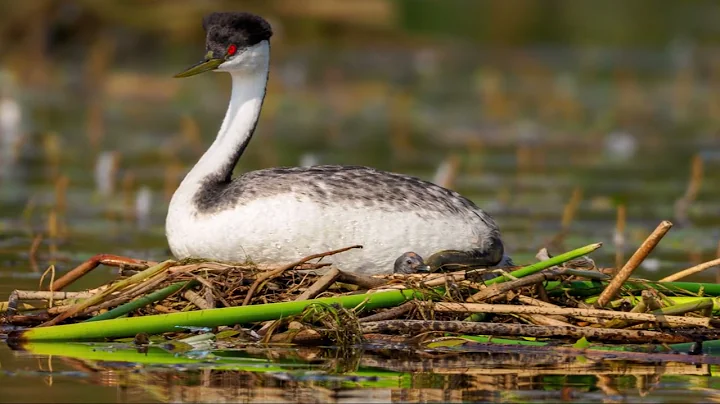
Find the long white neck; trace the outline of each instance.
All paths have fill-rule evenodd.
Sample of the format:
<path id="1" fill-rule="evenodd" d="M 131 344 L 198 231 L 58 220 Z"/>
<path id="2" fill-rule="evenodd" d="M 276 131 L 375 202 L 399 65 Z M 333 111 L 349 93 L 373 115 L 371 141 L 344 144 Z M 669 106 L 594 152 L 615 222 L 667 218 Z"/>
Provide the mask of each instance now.
<path id="1" fill-rule="evenodd" d="M 218 134 L 214 142 L 184 179 L 177 192 L 182 193 L 195 190 L 204 185 L 226 183 L 230 181 L 233 169 L 252 137 L 261 109 L 264 97 L 268 75 L 268 67 L 266 63 L 263 69 L 261 65 L 252 71 L 230 71 L 232 78 L 232 92 L 228 109 Z"/>

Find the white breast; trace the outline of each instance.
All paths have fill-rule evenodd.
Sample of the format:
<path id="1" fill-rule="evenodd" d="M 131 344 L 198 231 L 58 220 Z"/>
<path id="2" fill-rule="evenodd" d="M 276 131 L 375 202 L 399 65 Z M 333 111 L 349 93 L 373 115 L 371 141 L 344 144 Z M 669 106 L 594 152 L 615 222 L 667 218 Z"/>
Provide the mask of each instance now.
<path id="1" fill-rule="evenodd" d="M 334 205 L 318 204 L 293 192 L 247 202 L 234 208 L 211 214 L 198 214 L 189 206 L 171 206 L 167 222 L 167 238 L 173 254 L 178 258 L 195 257 L 238 262 L 250 261 L 262 265 L 285 264 L 309 255 L 357 244 L 365 246 L 362 250 L 353 250 L 323 259 L 343 270 L 371 274 L 391 273 L 394 260 L 404 252 L 413 251 L 424 257 L 443 249 L 469 250 L 480 245 L 480 237 L 475 231 L 480 225 L 476 217 L 456 217 L 441 213 L 421 210 L 392 212 L 364 207 L 343 200 Z"/>

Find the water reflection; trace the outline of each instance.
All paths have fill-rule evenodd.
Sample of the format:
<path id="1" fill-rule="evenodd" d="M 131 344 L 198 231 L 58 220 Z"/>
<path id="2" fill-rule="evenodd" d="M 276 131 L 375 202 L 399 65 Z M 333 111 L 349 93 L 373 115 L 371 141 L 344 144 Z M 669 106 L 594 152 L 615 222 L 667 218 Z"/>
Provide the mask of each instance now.
<path id="1" fill-rule="evenodd" d="M 105 345 L 80 348 L 69 346 L 65 352 L 49 356 L 8 350 L 7 346 L 0 346 L 4 380 L 20 379 L 55 387 L 52 391 L 40 388 L 23 394 L 22 401 L 71 401 L 73 386 L 84 386 L 83 391 L 94 391 L 93 400 L 129 402 L 153 400 L 163 402 L 457 402 L 471 401 L 514 402 L 551 402 L 577 400 L 584 402 L 614 402 L 627 401 L 675 402 L 689 400 L 720 401 L 720 392 L 711 389 L 720 382 L 714 375 L 718 365 L 674 362 L 637 362 L 629 360 L 597 360 L 572 355 L 500 351 L 455 353 L 429 351 L 419 355 L 411 350 L 391 350 L 369 346 L 355 352 L 353 358 L 337 357 L 338 351 L 317 348 L 259 347 L 225 351 L 220 357 L 203 361 L 184 359 L 182 355 L 164 355 L 153 348 L 147 354 L 123 352 L 117 343 L 115 349 Z M 5 399 L 13 400 L 13 387 L 3 394 Z M 39 344 L 30 350 L 41 351 L 47 348 Z M 87 386 L 104 387 L 95 391 Z"/>

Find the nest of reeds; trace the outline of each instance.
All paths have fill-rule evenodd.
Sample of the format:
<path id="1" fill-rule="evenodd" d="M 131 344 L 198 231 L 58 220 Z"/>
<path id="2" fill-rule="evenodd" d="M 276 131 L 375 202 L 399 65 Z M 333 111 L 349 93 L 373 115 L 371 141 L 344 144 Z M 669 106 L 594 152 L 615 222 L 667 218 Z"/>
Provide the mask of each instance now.
<path id="1" fill-rule="evenodd" d="M 705 341 L 719 338 L 716 296 L 720 296 L 720 285 L 633 279 L 629 275 L 660 238 L 651 236 L 621 270 L 598 269 L 586 255 L 601 246 L 594 244 L 523 267 L 488 270 L 469 268 L 448 273 L 374 276 L 363 276 L 325 267 L 322 258 L 357 246 L 313 255 L 277 268 L 259 268 L 254 265 L 195 261 L 153 263 L 113 256 L 98 256 L 53 282 L 50 291 L 15 291 L 4 305 L 1 322 L 6 325 L 32 327 L 174 313 L 209 312 L 219 308 L 236 308 L 227 317 L 213 320 L 211 329 L 222 325 L 255 341 L 306 343 L 330 343 L 349 347 L 368 338 L 390 341 L 392 335 L 408 341 L 441 335 L 484 336 L 547 339 L 569 342 L 585 339 L 604 343 L 667 344 Z M 120 267 L 118 279 L 92 290 L 72 293 L 59 291 L 100 263 Z M 155 328 L 164 332 L 182 331 L 184 326 L 205 324 L 197 319 L 176 325 L 181 329 Z M 263 307 L 261 311 L 243 311 L 243 307 Z M 110 337 L 115 335 L 96 333 L 87 335 Z M 679 274 L 692 273 L 698 269 L 690 269 Z"/>

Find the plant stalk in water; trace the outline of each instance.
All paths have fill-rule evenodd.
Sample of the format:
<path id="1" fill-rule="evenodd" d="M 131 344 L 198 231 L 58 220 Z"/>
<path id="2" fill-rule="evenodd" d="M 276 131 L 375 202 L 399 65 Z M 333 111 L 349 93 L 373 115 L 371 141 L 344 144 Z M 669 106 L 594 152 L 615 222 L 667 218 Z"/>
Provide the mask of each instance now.
<path id="1" fill-rule="evenodd" d="M 86 320 L 85 322 L 92 322 L 117 318 L 155 302 L 161 301 L 186 286 L 189 282 L 178 282 L 143 297 L 119 306 L 114 309 Z"/>
<path id="2" fill-rule="evenodd" d="M 389 291 L 329 298 L 315 299 L 236 307 L 232 307 L 157 315 L 115 319 L 47 327 L 39 327 L 12 333 L 9 338 L 28 341 L 75 340 L 95 340 L 105 338 L 116 338 L 132 336 L 142 332 L 152 334 L 175 331 L 182 327 L 204 327 L 227 326 L 278 319 L 302 313 L 304 309 L 310 305 L 319 303 L 329 305 L 338 304 L 346 308 L 361 308 L 369 310 L 396 306 L 416 297 L 422 298 L 422 294 L 412 290 L 395 290 Z"/>
<path id="3" fill-rule="evenodd" d="M 491 285 L 512 280 L 515 278 L 520 278 L 531 275 L 553 266 L 559 265 L 570 260 L 586 255 L 602 247 L 602 243 L 594 243 L 553 257 L 525 267 L 516 270 L 510 273 L 510 276 L 504 275 L 485 281 L 485 285 Z"/>

